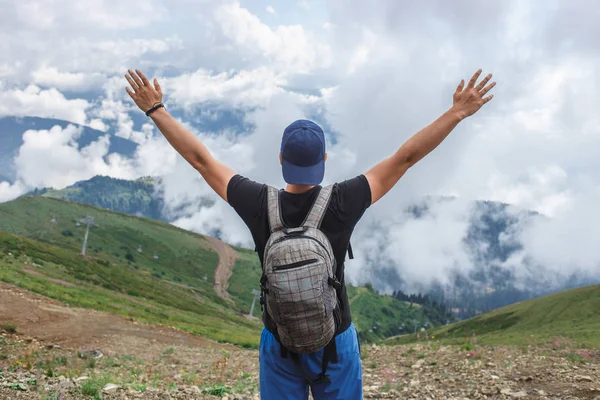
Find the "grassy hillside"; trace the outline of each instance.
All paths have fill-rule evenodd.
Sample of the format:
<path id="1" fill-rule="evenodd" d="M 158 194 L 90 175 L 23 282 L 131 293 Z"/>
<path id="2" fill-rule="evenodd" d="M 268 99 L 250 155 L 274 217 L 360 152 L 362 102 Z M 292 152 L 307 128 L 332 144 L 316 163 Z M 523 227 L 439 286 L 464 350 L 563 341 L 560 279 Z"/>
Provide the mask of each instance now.
<path id="1" fill-rule="evenodd" d="M 31 193 L 48 197 L 78 202 L 133 215 L 139 215 L 158 220 L 167 221 L 163 214 L 164 202 L 161 197 L 156 195 L 155 179 L 148 177 L 138 179 L 134 181 L 118 179 L 102 176 L 96 176 L 89 180 L 78 182 L 71 186 L 60 190 L 48 189 L 35 190 Z"/>
<path id="2" fill-rule="evenodd" d="M 570 290 L 515 304 L 484 314 L 474 318 L 428 331 L 429 335 L 447 342 L 454 343 L 464 342 L 475 334 L 478 343 L 501 344 L 526 344 L 550 340 L 560 337 L 568 338 L 573 340 L 582 346 L 600 346 L 600 289 L 600 285 L 594 285 Z M 390 344 L 410 343 L 417 339 L 412 335 L 407 335 L 390 340 Z"/>
<path id="3" fill-rule="evenodd" d="M 42 196 L 25 196 L 11 202 L 0 204 L 0 231 L 6 231 L 1 235 L 0 250 L 5 253 L 0 262 L 0 279 L 77 306 L 93 308 L 130 316 L 143 321 L 171 325 L 218 340 L 252 346 L 258 343 L 260 322 L 251 322 L 243 315 L 249 312 L 253 300 L 252 289 L 258 289 L 261 270 L 257 255 L 251 250 L 235 248 L 238 255 L 229 284 L 228 291 L 233 301 L 226 301 L 217 296 L 212 286 L 218 257 L 203 236 L 183 230 L 166 223 L 112 211 L 89 205 Z M 406 303 L 388 296 L 379 295 L 370 288 L 357 288 L 349 286 L 348 291 L 354 320 L 364 341 L 373 341 L 408 331 L 412 331 L 416 320 L 421 327 L 427 321 L 432 327 L 441 324 L 442 319 L 435 310 Z M 86 226 L 75 223 L 87 215 L 92 216 L 97 226 L 90 229 L 86 259 L 79 256 Z M 61 280 L 74 285 L 68 288 L 47 278 Z M 260 316 L 260 305 L 256 304 L 253 316 Z M 24 271 L 25 267 L 39 275 Z"/>
<path id="4" fill-rule="evenodd" d="M 249 321 L 241 315 L 242 304 L 228 302 L 218 297 L 212 287 L 218 257 L 201 235 L 186 231 L 165 223 L 113 212 L 91 206 L 42 197 L 24 197 L 12 202 L 0 204 L 0 231 L 0 249 L 3 255 L 0 261 L 0 279 L 77 306 L 94 308 L 130 316 L 143 321 L 171 325 L 218 340 L 253 346 L 257 344 L 260 325 Z M 93 216 L 98 227 L 91 227 L 86 258 L 79 256 L 85 230 L 83 226 L 77 227 L 75 222 L 87 215 Z M 22 270 L 27 267 L 39 274 L 71 283 L 75 287 L 66 287 Z M 50 222 L 54 216 L 57 223 Z"/>
<path id="5" fill-rule="evenodd" d="M 360 338 L 366 342 L 370 342 L 407 332 L 413 332 L 416 324 L 419 328 L 427 323 L 431 326 L 438 326 L 444 323 L 446 318 L 439 310 L 432 307 L 415 304 L 411 306 L 409 302 L 400 301 L 390 296 L 377 294 L 370 286 L 364 287 L 355 287 L 348 284 L 347 289 L 354 322 L 358 329 Z"/>

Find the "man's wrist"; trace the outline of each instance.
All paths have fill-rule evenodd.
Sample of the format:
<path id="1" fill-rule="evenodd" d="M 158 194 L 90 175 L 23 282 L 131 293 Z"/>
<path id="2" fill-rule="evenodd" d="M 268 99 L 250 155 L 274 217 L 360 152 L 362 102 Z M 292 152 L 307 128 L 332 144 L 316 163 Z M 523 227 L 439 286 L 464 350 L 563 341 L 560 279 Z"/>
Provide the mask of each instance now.
<path id="1" fill-rule="evenodd" d="M 158 118 L 167 114 L 167 111 L 165 107 L 160 107 L 160 108 L 151 113 L 149 116 L 152 120 L 156 120 Z"/>
<path id="2" fill-rule="evenodd" d="M 462 110 L 458 109 L 453 105 L 446 113 L 449 117 L 455 119 L 457 123 L 461 121 L 467 117 L 468 115 Z"/>

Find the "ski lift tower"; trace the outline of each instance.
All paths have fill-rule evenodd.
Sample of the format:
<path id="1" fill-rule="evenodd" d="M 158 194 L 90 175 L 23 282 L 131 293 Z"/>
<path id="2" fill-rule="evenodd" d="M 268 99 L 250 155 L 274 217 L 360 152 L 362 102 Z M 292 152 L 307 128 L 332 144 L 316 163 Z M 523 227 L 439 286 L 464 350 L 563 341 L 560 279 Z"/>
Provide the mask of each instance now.
<path id="1" fill-rule="evenodd" d="M 255 304 L 256 299 L 261 295 L 261 292 L 258 290 L 253 289 L 252 292 L 252 293 L 254 296 L 249 315 L 251 317 L 253 316 L 253 312 Z"/>
<path id="2" fill-rule="evenodd" d="M 81 255 L 85 255 L 86 251 L 87 244 L 89 233 L 90 227 L 92 224 L 95 228 L 99 226 L 94 223 L 94 218 L 90 216 L 86 216 L 86 217 L 78 221 L 77 226 L 80 226 L 81 223 L 87 225 L 83 244 L 82 246 Z"/>

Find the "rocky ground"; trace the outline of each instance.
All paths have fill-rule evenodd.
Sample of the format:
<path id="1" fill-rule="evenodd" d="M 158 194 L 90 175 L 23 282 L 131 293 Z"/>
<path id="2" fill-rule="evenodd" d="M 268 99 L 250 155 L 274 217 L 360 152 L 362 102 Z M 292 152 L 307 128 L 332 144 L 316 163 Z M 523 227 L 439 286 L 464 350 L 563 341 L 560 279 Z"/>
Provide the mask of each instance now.
<path id="1" fill-rule="evenodd" d="M 256 350 L 224 349 L 203 347 L 154 345 L 146 348 L 143 354 L 115 353 L 101 349 L 73 351 L 44 344 L 28 338 L 5 334 L 0 337 L 2 348 L 0 352 L 0 399 L 42 399 L 46 400 L 99 398 L 106 399 L 258 399 L 258 363 Z M 412 346 L 363 346 L 364 398 L 399 399 L 515 399 L 522 398 L 563 400 L 588 399 L 600 400 L 600 350 L 570 349 L 568 342 L 560 341 L 534 347 L 480 346 L 471 344 L 460 346 L 443 346 L 422 343 Z"/>
<path id="2" fill-rule="evenodd" d="M 12 286 L 0 283 L 0 399 L 32 399 L 55 400 L 86 399 L 258 399 L 258 354 L 256 350 L 249 350 L 215 342 L 166 327 L 157 327 L 140 324 L 118 316 L 70 307 Z M 488 346 L 477 344 L 474 337 L 461 346 L 443 346 L 435 341 L 423 342 L 410 346 L 384 346 L 362 345 L 364 398 L 433 400 L 442 399 L 514 399 L 523 398 L 560 400 L 589 399 L 600 400 L 600 349 L 576 349 L 568 340 L 560 339 L 528 346 Z"/>

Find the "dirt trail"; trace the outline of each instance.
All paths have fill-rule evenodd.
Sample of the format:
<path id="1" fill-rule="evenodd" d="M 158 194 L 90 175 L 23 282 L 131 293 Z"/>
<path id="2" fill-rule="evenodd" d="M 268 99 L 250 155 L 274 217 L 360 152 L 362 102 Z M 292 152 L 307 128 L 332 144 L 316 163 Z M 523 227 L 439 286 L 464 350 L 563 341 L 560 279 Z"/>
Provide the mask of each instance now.
<path id="1" fill-rule="evenodd" d="M 19 333 L 36 339 L 41 342 L 47 342 L 69 348 L 100 348 L 118 351 L 125 347 L 131 352 L 142 351 L 151 343 L 174 344 L 193 346 L 224 347 L 205 338 L 185 333 L 175 329 L 159 326 L 152 326 L 134 322 L 124 317 L 94 310 L 68 307 L 62 303 L 17 287 L 0 282 L 0 322 L 11 322 L 17 324 Z"/>
<path id="2" fill-rule="evenodd" d="M 214 287 L 217 294 L 224 299 L 229 300 L 230 298 L 227 290 L 228 288 L 228 280 L 231 275 L 237 256 L 236 251 L 226 243 L 213 237 L 205 236 L 206 239 L 213 248 L 219 254 L 219 263 L 215 272 L 215 282 Z"/>

